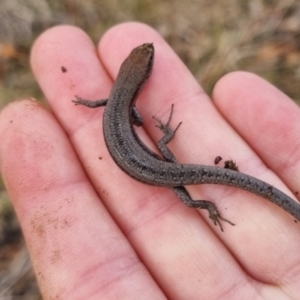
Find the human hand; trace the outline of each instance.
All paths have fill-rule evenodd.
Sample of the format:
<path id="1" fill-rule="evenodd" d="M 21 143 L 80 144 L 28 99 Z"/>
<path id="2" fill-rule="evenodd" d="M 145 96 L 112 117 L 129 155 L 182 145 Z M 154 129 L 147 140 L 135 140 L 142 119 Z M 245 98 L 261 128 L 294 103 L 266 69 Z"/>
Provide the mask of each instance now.
<path id="1" fill-rule="evenodd" d="M 209 221 L 206 211 L 200 212 L 188 208 L 168 189 L 144 185 L 132 179 L 118 168 L 112 160 L 104 144 L 101 120 L 104 108 L 94 110 L 75 106 L 71 101 L 75 95 L 90 99 L 104 98 L 108 96 L 112 83 L 122 62 L 134 46 L 153 41 L 156 52 L 153 73 L 137 102 L 137 107 L 144 120 L 144 126 L 136 131 L 151 148 L 163 134 L 156 128 L 152 115 L 163 118 L 168 115 L 171 104 L 175 104 L 173 123 L 183 122 L 170 146 L 180 162 L 212 165 L 216 155 L 235 160 L 241 172 L 257 177 L 292 195 L 287 186 L 294 192 L 299 190 L 298 181 L 300 112 L 298 107 L 277 89 L 255 75 L 241 72 L 231 73 L 219 80 L 214 90 L 212 103 L 184 65 L 158 34 L 145 25 L 130 23 L 116 26 L 104 35 L 98 47 L 98 57 L 91 41 L 81 30 L 68 26 L 52 28 L 39 37 L 32 50 L 32 69 L 52 108 L 52 114 L 36 102 L 27 100 L 11 104 L 2 111 L 0 118 L 0 161 L 1 171 L 21 223 L 44 299 L 56 298 L 67 299 L 256 299 L 296 299 L 300 292 L 300 228 L 287 213 L 264 199 L 231 187 L 197 185 L 188 188 L 194 199 L 213 200 L 224 217 L 235 223 L 235 228 L 225 224 L 223 233 Z"/>

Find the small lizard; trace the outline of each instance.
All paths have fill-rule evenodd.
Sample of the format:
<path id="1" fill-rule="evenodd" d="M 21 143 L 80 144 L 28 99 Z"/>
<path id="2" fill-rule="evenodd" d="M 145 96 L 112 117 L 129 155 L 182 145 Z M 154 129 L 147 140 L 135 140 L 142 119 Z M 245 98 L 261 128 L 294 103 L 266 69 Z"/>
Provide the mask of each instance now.
<path id="1" fill-rule="evenodd" d="M 184 164 L 178 163 L 172 152 L 168 149 L 167 145 L 173 138 L 180 124 L 173 131 L 169 125 L 173 110 L 173 105 L 166 125 L 156 118 L 159 124 L 158 126 L 165 134 L 158 144 L 163 158 L 146 147 L 136 134 L 132 125 L 142 125 L 142 120 L 135 107 L 135 103 L 145 83 L 151 74 L 154 60 L 154 47 L 152 43 L 147 43 L 133 49 L 129 55 L 122 64 L 115 82 L 112 88 L 108 99 L 90 101 L 78 97 L 73 102 L 77 105 L 84 105 L 91 108 L 106 106 L 103 119 L 103 128 L 106 145 L 112 157 L 118 166 L 134 179 L 150 185 L 172 187 L 174 191 L 185 204 L 193 208 L 207 209 L 210 217 L 215 225 L 219 225 L 221 230 L 223 230 L 220 220 L 227 222 L 232 225 L 233 223 L 221 217 L 217 207 L 212 202 L 205 200 L 193 200 L 183 185 L 208 184 L 218 184 L 232 186 L 243 189 L 260 196 L 276 204 L 300 221 L 300 205 L 290 197 L 271 185 L 253 177 L 234 170 L 211 166 L 192 164 Z"/>

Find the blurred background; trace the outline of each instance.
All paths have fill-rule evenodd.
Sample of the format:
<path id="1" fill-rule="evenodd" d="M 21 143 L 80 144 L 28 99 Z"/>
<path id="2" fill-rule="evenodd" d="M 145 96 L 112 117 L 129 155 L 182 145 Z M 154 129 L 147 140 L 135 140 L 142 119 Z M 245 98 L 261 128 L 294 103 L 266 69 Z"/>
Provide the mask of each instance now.
<path id="1" fill-rule="evenodd" d="M 263 77 L 299 103 L 300 95 L 300 0 L 246 0 L 242 1 L 236 0 L 219 1 L 215 0 L 124 0 L 120 1 L 114 0 L 63 0 L 0 0 L 0 109 L 7 103 L 23 97 L 34 97 L 46 104 L 44 97 L 31 73 L 29 62 L 30 48 L 37 36 L 47 28 L 60 24 L 72 24 L 82 28 L 88 33 L 96 44 L 105 31 L 112 26 L 119 23 L 133 20 L 147 23 L 156 29 L 174 49 L 209 95 L 217 80 L 226 73 L 236 70 L 244 70 L 253 72 Z M 1 178 L 0 179 L 0 300 L 19 299 L 42 299 L 37 285 L 20 226 Z"/>

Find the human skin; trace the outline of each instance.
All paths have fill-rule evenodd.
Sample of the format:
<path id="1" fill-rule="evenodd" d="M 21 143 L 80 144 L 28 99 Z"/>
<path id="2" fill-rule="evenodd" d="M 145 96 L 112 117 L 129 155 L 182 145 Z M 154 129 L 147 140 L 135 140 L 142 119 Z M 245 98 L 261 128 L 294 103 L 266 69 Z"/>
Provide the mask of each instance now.
<path id="1" fill-rule="evenodd" d="M 105 108 L 91 109 L 75 106 L 71 101 L 76 95 L 89 99 L 106 98 L 122 62 L 133 48 L 145 42 L 153 42 L 155 47 L 155 59 L 153 72 L 137 102 L 137 107 L 144 120 L 144 126 L 137 129 L 138 133 L 152 150 L 162 134 L 156 127 L 152 115 L 167 120 L 172 102 L 174 106 L 173 125 L 183 122 L 170 146 L 179 162 L 213 165 L 216 156 L 235 160 L 240 171 L 268 182 L 295 198 L 294 192 L 299 191 L 300 125 L 300 111 L 293 101 L 258 76 L 244 72 L 234 72 L 220 79 L 214 89 L 211 101 L 187 69 L 158 33 L 146 25 L 135 23 L 127 23 L 113 27 L 101 38 L 97 50 L 83 30 L 69 26 L 57 26 L 43 33 L 34 44 L 31 57 L 32 69 L 51 107 L 51 112 L 35 101 L 27 99 L 9 104 L 0 114 L 0 162 L 1 172 L 20 221 L 44 299 L 182 299 L 296 299 L 300 293 L 300 225 L 286 212 L 262 198 L 231 187 L 204 185 L 188 187 L 193 199 L 213 200 L 224 217 L 235 223 L 235 227 L 225 224 L 223 233 L 211 223 L 206 212 L 189 209 L 169 189 L 150 186 L 137 182 L 121 171 L 109 156 L 103 139 L 101 119 Z"/>

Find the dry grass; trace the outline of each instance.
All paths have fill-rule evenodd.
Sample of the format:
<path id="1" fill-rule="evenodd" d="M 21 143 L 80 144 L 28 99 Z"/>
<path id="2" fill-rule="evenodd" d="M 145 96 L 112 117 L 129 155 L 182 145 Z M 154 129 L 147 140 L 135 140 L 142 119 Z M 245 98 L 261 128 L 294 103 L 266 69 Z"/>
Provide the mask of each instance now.
<path id="1" fill-rule="evenodd" d="M 48 27 L 62 23 L 74 24 L 86 30 L 96 43 L 100 36 L 111 26 L 124 21 L 134 20 L 147 23 L 159 31 L 175 50 L 208 93 L 212 91 L 213 86 L 222 75 L 235 70 L 247 70 L 258 74 L 271 82 L 296 101 L 300 102 L 300 38 L 300 1 L 250 0 L 246 1 L 230 0 L 226 1 L 202 0 L 173 1 L 169 0 L 160 1 L 156 0 L 86 1 L 71 0 L 63 1 L 27 0 L 25 5 L 22 0 L 1 0 L 0 8 L 0 108 L 8 102 L 26 96 L 44 99 L 32 75 L 28 61 L 31 44 L 38 34 Z M 0 270 L 0 299 L 41 299 L 34 281 L 22 239 L 6 191 L 0 181 Z"/>

